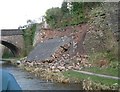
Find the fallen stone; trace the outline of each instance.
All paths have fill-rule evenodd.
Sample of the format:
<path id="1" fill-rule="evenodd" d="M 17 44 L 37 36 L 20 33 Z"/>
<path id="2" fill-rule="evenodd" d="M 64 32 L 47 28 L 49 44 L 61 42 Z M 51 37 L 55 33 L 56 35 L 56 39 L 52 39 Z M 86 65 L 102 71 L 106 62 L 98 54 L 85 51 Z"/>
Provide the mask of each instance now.
<path id="1" fill-rule="evenodd" d="M 40 61 L 46 61 L 47 59 L 47 61 L 51 60 L 52 56 L 60 47 L 66 45 L 64 44 L 69 44 L 71 40 L 69 39 L 71 38 L 65 37 L 61 37 L 63 38 L 57 37 L 59 38 L 56 38 L 44 41 L 44 42 L 37 45 L 30 53 L 27 58 L 27 61 L 35 61 L 33 60 Z"/>

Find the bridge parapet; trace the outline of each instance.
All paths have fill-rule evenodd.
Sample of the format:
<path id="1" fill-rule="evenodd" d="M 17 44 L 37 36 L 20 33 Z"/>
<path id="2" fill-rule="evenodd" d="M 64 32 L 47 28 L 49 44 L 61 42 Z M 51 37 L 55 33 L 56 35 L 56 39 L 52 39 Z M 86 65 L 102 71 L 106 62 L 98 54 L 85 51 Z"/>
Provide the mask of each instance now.
<path id="1" fill-rule="evenodd" d="M 6 36 L 19 35 L 23 35 L 23 34 L 22 30 L 18 29 L 2 29 L 1 32 L 1 36 Z"/>

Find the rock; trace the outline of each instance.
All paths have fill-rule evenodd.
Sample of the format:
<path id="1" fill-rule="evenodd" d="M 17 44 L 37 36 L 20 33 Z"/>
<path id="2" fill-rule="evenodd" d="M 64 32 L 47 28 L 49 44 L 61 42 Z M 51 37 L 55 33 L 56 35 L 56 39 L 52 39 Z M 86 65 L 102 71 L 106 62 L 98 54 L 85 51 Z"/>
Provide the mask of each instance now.
<path id="1" fill-rule="evenodd" d="M 69 83 L 69 79 L 66 79 L 62 80 L 62 84 L 63 83 L 66 84 L 64 83 Z"/>
<path id="2" fill-rule="evenodd" d="M 39 70 L 38 66 L 37 68 L 34 69 L 34 72 L 38 72 Z"/>
<path id="3" fill-rule="evenodd" d="M 32 62 L 30 63 L 28 62 L 29 67 L 32 67 L 34 63 Z"/>
<path id="4" fill-rule="evenodd" d="M 21 64 L 21 61 L 19 60 L 17 60 L 16 64 L 19 65 Z"/>
<path id="5" fill-rule="evenodd" d="M 51 69 L 54 70 L 55 68 L 55 66 L 52 66 Z"/>
<path id="6" fill-rule="evenodd" d="M 58 69 L 56 69 L 52 72 L 57 73 L 61 71 Z"/>
<path id="7" fill-rule="evenodd" d="M 73 67 L 74 66 L 68 66 L 67 69 L 71 70 Z"/>
<path id="8" fill-rule="evenodd" d="M 76 60 L 80 62 L 81 62 L 82 59 L 79 57 L 77 57 Z"/>
<path id="9" fill-rule="evenodd" d="M 63 66 L 59 66 L 57 67 L 60 71 L 65 70 L 65 67 Z"/>

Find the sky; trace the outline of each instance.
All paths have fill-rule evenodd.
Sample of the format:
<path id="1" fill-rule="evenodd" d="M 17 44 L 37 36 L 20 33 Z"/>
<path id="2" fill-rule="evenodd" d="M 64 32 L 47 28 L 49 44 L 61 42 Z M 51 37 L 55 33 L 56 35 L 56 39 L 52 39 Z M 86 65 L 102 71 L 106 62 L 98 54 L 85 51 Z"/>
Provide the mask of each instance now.
<path id="1" fill-rule="evenodd" d="M 20 26 L 26 25 L 28 23 L 26 23 L 28 19 L 35 20 L 33 19 L 38 20 L 39 20 L 41 16 L 43 16 L 45 13 L 47 9 L 54 7 L 61 7 L 61 5 L 63 1 L 64 0 L 0 0 L 0 29 L 14 29 L 19 27 Z"/>

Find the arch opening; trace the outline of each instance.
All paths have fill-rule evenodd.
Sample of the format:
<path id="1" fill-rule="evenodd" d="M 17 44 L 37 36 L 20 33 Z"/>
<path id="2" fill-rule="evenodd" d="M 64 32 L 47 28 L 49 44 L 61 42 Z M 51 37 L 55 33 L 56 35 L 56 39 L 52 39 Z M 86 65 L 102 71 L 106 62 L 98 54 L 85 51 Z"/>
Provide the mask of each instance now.
<path id="1" fill-rule="evenodd" d="M 10 49 L 14 57 L 18 56 L 19 52 L 19 49 L 13 44 L 6 41 L 1 41 L 1 44 Z"/>

